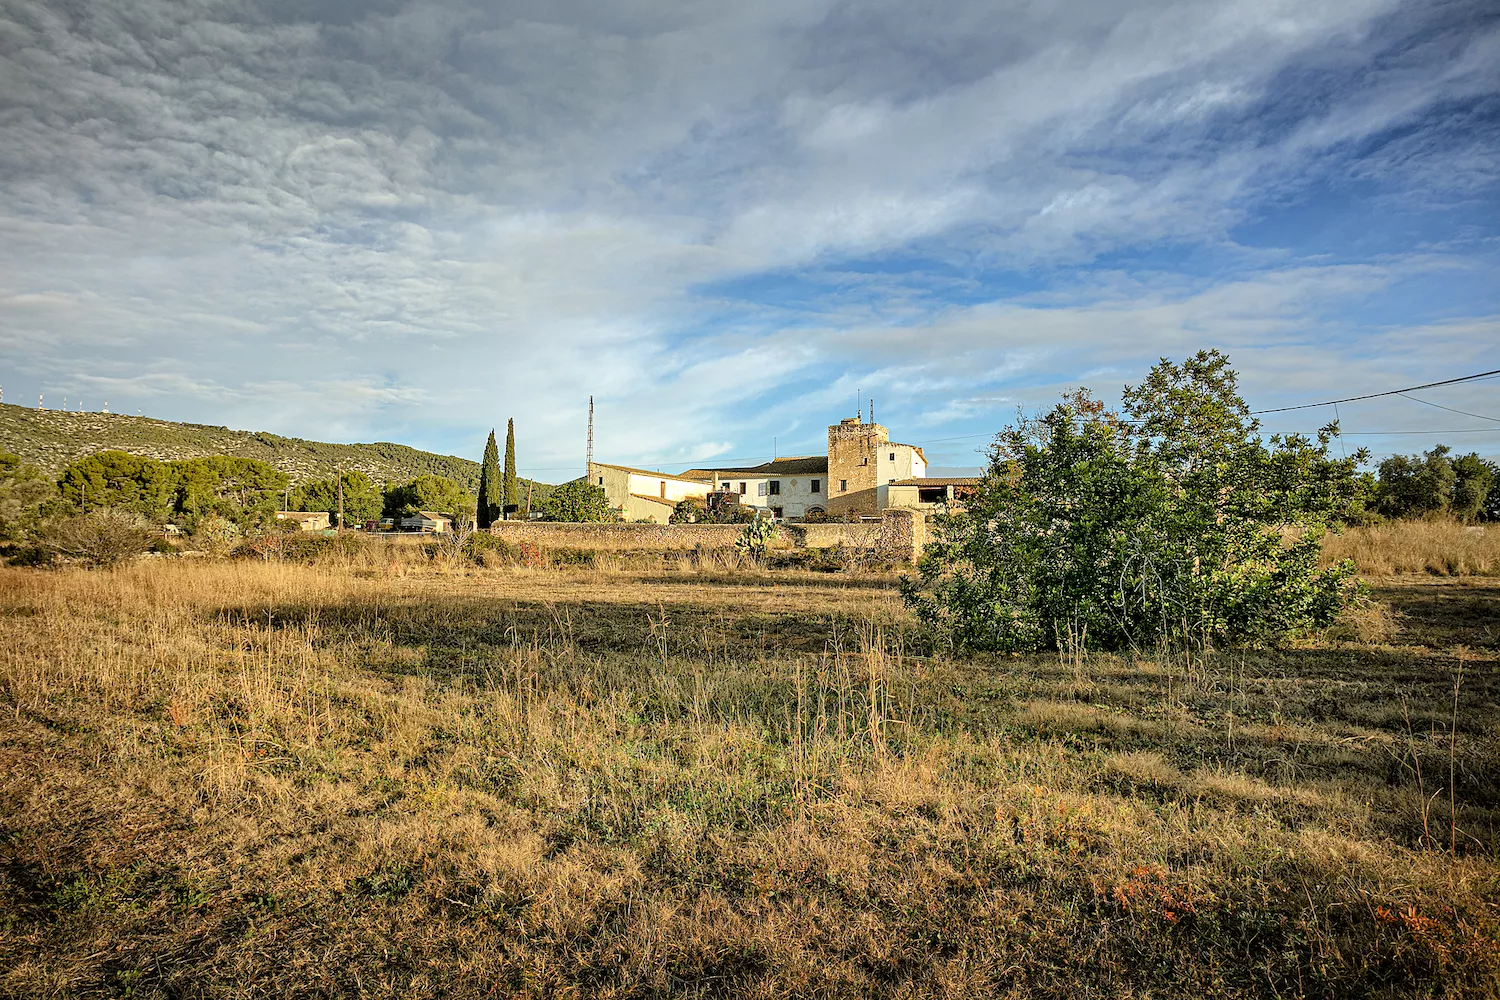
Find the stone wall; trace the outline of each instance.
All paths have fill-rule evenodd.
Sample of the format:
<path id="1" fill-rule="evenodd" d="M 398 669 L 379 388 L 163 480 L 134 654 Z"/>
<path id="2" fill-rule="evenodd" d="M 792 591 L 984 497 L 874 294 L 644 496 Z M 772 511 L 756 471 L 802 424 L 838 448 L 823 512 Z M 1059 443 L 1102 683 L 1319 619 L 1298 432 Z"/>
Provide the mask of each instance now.
<path id="1" fill-rule="evenodd" d="M 742 525 L 696 524 L 608 524 L 502 521 L 491 526 L 491 533 L 513 543 L 527 542 L 544 547 L 605 550 L 674 550 L 733 547 L 742 530 Z M 780 546 L 802 548 L 823 548 L 842 547 L 876 551 L 886 558 L 910 561 L 918 554 L 925 539 L 925 520 L 918 511 L 888 510 L 879 522 L 782 525 Z"/>
<path id="2" fill-rule="evenodd" d="M 697 524 L 574 523 L 548 522 L 501 521 L 491 526 L 491 533 L 510 542 L 528 542 L 541 546 L 592 549 L 646 549 L 655 550 L 732 547 L 743 529 L 739 525 Z"/>

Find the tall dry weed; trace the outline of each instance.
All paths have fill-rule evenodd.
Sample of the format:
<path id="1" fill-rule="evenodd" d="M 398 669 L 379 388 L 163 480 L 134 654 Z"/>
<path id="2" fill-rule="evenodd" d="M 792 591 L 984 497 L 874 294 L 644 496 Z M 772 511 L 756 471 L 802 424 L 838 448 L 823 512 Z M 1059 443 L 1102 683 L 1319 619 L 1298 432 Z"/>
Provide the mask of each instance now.
<path id="1" fill-rule="evenodd" d="M 1375 526 L 1354 528 L 1328 538 L 1324 545 L 1324 563 L 1352 559 L 1360 573 L 1370 575 L 1431 574 L 1445 576 L 1500 575 L 1500 526 L 1467 526 L 1448 520 L 1390 522 Z"/>

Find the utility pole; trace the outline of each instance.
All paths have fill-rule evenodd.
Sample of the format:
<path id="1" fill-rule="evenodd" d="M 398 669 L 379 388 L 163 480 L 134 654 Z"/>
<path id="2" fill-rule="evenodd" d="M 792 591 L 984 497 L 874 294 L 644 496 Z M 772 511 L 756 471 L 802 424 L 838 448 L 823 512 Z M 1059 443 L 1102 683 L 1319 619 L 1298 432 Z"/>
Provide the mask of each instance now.
<path id="1" fill-rule="evenodd" d="M 337 499 L 338 508 L 336 530 L 342 530 L 344 514 L 342 473 L 342 469 L 340 466 L 338 470 Z"/>

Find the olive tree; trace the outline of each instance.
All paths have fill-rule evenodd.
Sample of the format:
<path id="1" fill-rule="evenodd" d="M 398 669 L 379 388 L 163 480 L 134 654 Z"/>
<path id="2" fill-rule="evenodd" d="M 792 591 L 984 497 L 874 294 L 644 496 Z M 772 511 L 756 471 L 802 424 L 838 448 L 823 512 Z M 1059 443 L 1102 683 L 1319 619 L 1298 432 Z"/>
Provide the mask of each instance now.
<path id="1" fill-rule="evenodd" d="M 1178 365 L 1163 359 L 1140 386 L 1127 387 L 1120 413 L 1113 413 L 1086 391 L 1073 393 L 1044 415 L 1020 418 L 995 438 L 986 475 L 962 509 L 942 514 L 915 576 L 903 580 L 903 596 L 943 642 L 956 647 L 1010 650 L 1139 649 L 1178 645 L 1202 648 L 1228 643 L 1272 643 L 1329 623 L 1355 591 L 1352 563 L 1319 569 L 1321 539 L 1359 509 L 1363 499 L 1357 468 L 1365 453 L 1335 459 L 1328 448 L 1338 428 L 1330 424 L 1314 439 L 1295 435 L 1264 440 L 1237 391 L 1236 376 L 1221 353 L 1206 350 Z"/>

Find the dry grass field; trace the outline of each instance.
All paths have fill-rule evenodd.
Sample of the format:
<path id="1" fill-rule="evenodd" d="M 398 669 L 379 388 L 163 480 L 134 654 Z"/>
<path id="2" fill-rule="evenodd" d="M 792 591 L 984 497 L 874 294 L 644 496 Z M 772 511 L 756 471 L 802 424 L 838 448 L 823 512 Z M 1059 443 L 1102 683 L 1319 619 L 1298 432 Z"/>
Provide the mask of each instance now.
<path id="1" fill-rule="evenodd" d="M 0 993 L 17 997 L 578 996 L 1500 997 L 1500 581 L 1474 577 L 1376 580 L 1372 602 L 1306 648 L 1183 659 L 924 656 L 889 575 L 653 567 L 456 569 L 369 557 L 319 565 L 191 560 L 144 561 L 113 571 L 0 569 Z"/>

